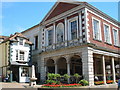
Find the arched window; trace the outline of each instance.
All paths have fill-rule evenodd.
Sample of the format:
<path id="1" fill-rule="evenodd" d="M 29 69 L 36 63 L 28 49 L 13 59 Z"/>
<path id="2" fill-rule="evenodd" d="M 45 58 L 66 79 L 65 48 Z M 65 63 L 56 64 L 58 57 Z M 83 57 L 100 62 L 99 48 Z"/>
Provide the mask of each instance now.
<path id="1" fill-rule="evenodd" d="M 56 34 L 57 40 L 56 38 L 57 43 L 59 43 L 63 42 L 64 38 L 64 24 L 63 23 L 59 23 L 56 28 Z"/>

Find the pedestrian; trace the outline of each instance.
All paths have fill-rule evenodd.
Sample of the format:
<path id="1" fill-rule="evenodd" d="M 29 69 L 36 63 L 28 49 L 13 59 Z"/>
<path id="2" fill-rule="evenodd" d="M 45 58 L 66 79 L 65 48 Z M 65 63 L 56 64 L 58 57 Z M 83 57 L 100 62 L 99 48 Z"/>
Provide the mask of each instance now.
<path id="1" fill-rule="evenodd" d="M 120 78 L 118 81 L 118 90 L 120 90 Z"/>

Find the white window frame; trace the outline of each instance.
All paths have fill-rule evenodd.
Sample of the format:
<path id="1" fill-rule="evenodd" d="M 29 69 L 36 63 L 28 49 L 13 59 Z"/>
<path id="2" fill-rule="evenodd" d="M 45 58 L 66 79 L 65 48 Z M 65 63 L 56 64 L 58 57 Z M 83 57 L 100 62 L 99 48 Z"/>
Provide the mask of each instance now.
<path id="1" fill-rule="evenodd" d="M 56 36 L 55 34 L 56 38 L 55 36 L 56 40 L 56 43 L 58 43 L 57 40 L 57 27 L 59 24 L 63 24 L 64 28 L 63 33 L 63 43 L 65 39 L 65 25 L 61 22 L 57 24 L 56 29 Z M 61 41 L 61 43 L 62 43 L 62 42 Z"/>
<path id="2" fill-rule="evenodd" d="M 104 35 L 104 42 L 109 43 L 107 44 L 112 44 L 111 34 L 111 30 L 110 25 L 104 22 L 103 23 Z M 109 34 L 110 42 L 106 42 L 106 40 L 105 36 L 106 38 L 105 33 L 105 25 L 108 26 L 109 30 L 108 28 Z"/>
<path id="3" fill-rule="evenodd" d="M 16 49 L 15 51 L 15 57 L 16 59 L 16 54 L 17 52 L 16 51 L 18 51 L 18 60 L 15 61 L 26 61 L 26 51 L 22 50 L 20 50 Z M 24 52 L 24 60 L 20 60 L 20 51 Z"/>
<path id="4" fill-rule="evenodd" d="M 115 43 L 114 41 L 114 44 L 115 46 L 119 46 L 120 42 L 119 44 L 119 33 L 117 28 L 113 27 L 112 26 L 113 38 L 113 42 L 114 40 L 115 41 L 114 38 L 114 30 L 118 31 L 117 32 L 117 44 L 115 44 Z"/>
<path id="5" fill-rule="evenodd" d="M 68 20 L 68 40 L 72 40 L 71 33 L 71 22 L 76 21 L 77 21 L 77 38 L 75 39 L 79 38 L 79 37 L 78 33 L 79 35 L 78 30 L 78 16 L 76 16 Z"/>
<path id="6" fill-rule="evenodd" d="M 19 53 L 19 59 L 20 61 L 22 61 L 25 61 L 25 51 L 20 50 Z M 22 60 L 20 60 L 20 56 L 20 52 L 24 52 L 23 56 L 23 60 L 21 59 Z"/>
<path id="7" fill-rule="evenodd" d="M 94 17 L 92 17 L 92 23 L 93 35 L 93 39 L 97 40 L 102 41 L 102 37 L 101 30 L 101 21 L 98 19 Z M 94 22 L 93 24 L 94 20 L 98 21 L 99 23 L 99 27 L 98 32 L 99 30 L 98 34 L 99 32 L 99 38 L 97 39 L 95 38 L 94 31 Z"/>
<path id="8" fill-rule="evenodd" d="M 45 29 L 46 31 L 46 46 L 49 46 L 48 39 L 48 32 L 49 30 L 53 30 L 53 35 L 54 35 L 54 28 L 55 27 L 51 26 Z M 54 36 L 53 36 L 53 40 L 54 40 Z M 54 43 L 54 41 L 52 42 Z"/>

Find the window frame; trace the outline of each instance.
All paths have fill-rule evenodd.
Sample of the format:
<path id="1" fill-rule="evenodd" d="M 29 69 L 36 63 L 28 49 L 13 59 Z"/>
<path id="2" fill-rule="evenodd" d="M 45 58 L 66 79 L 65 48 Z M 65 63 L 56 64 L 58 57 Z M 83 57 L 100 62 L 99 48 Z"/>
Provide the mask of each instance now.
<path id="1" fill-rule="evenodd" d="M 55 27 L 51 26 L 47 28 L 46 29 L 46 46 L 51 46 L 53 44 L 49 45 L 49 42 L 48 39 L 49 41 L 48 36 L 48 31 L 53 30 L 53 35 L 52 40 L 55 40 L 54 39 L 54 28 Z M 55 41 L 51 42 L 53 43 Z"/>
<path id="2" fill-rule="evenodd" d="M 17 57 L 17 52 L 16 51 L 18 51 L 18 59 L 14 60 L 17 61 L 25 61 L 26 59 L 25 55 L 26 57 L 26 51 L 22 50 L 20 50 L 16 49 L 15 51 L 15 58 L 17 58 L 16 55 Z M 20 51 L 24 52 L 24 60 L 20 60 Z"/>
<path id="3" fill-rule="evenodd" d="M 20 61 L 25 61 L 25 51 L 21 50 L 19 50 L 19 58 Z M 21 55 L 20 52 L 23 52 L 23 59 L 24 60 L 20 59 L 21 56 L 20 55 Z"/>
<path id="4" fill-rule="evenodd" d="M 24 38 L 19 37 L 18 40 L 19 44 L 18 42 L 18 45 L 23 46 L 24 46 L 24 41 L 25 43 Z M 21 38 L 22 40 L 22 44 L 20 44 L 21 39 L 20 41 Z"/>
<path id="5" fill-rule="evenodd" d="M 92 17 L 92 24 L 93 36 L 94 41 L 95 40 L 102 41 L 102 40 L 101 27 L 101 21 L 98 19 L 94 17 Z M 98 30 L 99 35 L 98 39 L 96 38 L 95 37 L 94 32 L 95 34 L 94 25 L 94 20 L 98 21 L 98 27 L 99 25 Z"/>
<path id="6" fill-rule="evenodd" d="M 113 39 L 114 44 L 115 46 L 119 46 L 119 33 L 117 28 L 113 27 L 112 27 Z M 114 34 L 114 30 L 118 31 L 117 32 L 117 44 L 115 44 L 114 40 L 115 42 Z"/>
<path id="7" fill-rule="evenodd" d="M 77 23 L 77 38 L 76 39 L 80 37 L 79 36 L 78 33 L 79 35 L 78 29 L 79 31 L 78 25 L 79 23 L 78 18 L 79 20 L 78 16 L 75 16 L 75 17 L 68 19 L 68 40 L 73 40 L 75 40 L 73 39 L 72 39 L 72 35 L 71 32 L 72 34 L 71 29 L 71 22 L 72 22 L 76 21 Z"/>
<path id="8" fill-rule="evenodd" d="M 21 67 L 21 77 L 29 77 L 30 76 L 29 73 L 29 68 L 27 67 Z M 28 70 L 25 70 L 26 69 Z"/>
<path id="9" fill-rule="evenodd" d="M 55 30 L 56 32 L 56 43 L 61 43 L 65 41 L 65 34 L 64 36 L 65 32 L 65 24 L 64 26 L 63 22 L 59 22 L 61 23 L 58 23 Z M 58 25 L 59 25 L 62 24 L 63 26 L 63 38 L 62 42 L 58 42 L 57 33 L 57 29 Z"/>
<path id="10" fill-rule="evenodd" d="M 39 36 L 38 35 L 34 35 L 34 48 L 36 51 L 39 47 Z M 37 49 L 36 46 L 36 36 L 37 38 Z"/>
<path id="11" fill-rule="evenodd" d="M 104 35 L 104 42 L 108 44 L 112 44 L 111 34 L 111 30 L 110 25 L 104 22 L 103 21 L 103 25 Z M 106 42 L 105 29 L 105 25 L 109 27 L 108 28 L 109 33 L 108 33 L 110 40 L 110 42 Z"/>

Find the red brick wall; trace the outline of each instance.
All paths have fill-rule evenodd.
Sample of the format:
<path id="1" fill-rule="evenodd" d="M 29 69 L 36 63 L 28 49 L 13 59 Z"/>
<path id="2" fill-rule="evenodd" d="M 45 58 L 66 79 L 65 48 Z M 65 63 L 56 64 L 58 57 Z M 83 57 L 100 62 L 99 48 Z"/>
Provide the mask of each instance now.
<path id="1" fill-rule="evenodd" d="M 89 32 L 90 38 L 89 39 L 91 43 L 96 44 L 96 45 L 101 47 L 109 48 L 109 49 L 118 50 L 118 47 L 114 46 L 114 40 L 113 40 L 113 32 L 112 32 L 112 27 L 117 28 L 117 29 L 120 29 L 120 28 L 117 27 L 100 18 L 101 18 L 91 13 L 88 11 L 88 17 L 87 18 L 90 20 L 88 21 L 89 27 L 88 28 L 91 31 Z M 100 42 L 100 41 L 97 41 L 93 39 L 92 17 L 94 17 L 100 20 L 101 23 L 101 34 L 102 34 L 102 41 Z M 108 45 L 108 44 L 104 43 L 104 28 L 103 28 L 103 22 L 109 25 L 110 25 L 110 30 L 111 30 L 111 40 L 112 40 L 112 45 Z M 119 31 L 119 38 L 120 38 L 120 31 Z M 119 40 L 120 40 L 120 39 Z"/>

